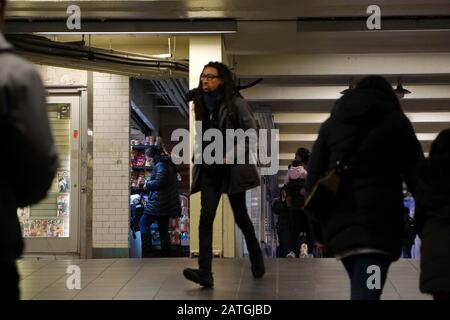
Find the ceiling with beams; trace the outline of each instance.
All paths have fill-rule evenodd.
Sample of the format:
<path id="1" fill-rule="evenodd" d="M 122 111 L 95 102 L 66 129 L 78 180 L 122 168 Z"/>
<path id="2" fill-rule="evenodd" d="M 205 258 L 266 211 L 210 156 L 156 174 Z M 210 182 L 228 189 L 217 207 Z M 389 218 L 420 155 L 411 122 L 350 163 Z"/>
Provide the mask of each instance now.
<path id="1" fill-rule="evenodd" d="M 399 80 L 412 93 L 401 100 L 403 107 L 413 123 L 424 150 L 428 152 L 431 142 L 439 131 L 450 126 L 450 28 L 430 30 L 374 30 L 311 32 L 298 32 L 298 18 L 367 18 L 366 8 L 374 2 L 370 0 L 278 0 L 196 0 L 174 1 L 170 0 L 140 1 L 25 1 L 10 0 L 6 16 L 8 21 L 36 21 L 48 19 L 61 20 L 67 17 L 66 10 L 68 3 L 79 5 L 82 11 L 82 18 L 100 23 L 119 20 L 136 20 L 159 21 L 170 26 L 171 21 L 181 20 L 190 22 L 231 20 L 236 22 L 237 32 L 224 35 L 224 45 L 232 66 L 243 85 L 260 78 L 264 81 L 252 88 L 243 91 L 244 95 L 256 109 L 261 108 L 272 109 L 274 125 L 280 130 L 280 181 L 297 148 L 302 147 L 311 148 L 321 125 L 341 91 L 368 73 L 385 75 L 395 88 Z M 380 6 L 382 18 L 420 17 L 425 18 L 435 17 L 450 19 L 450 0 L 380 0 L 375 3 Z M 100 47 L 145 54 L 164 53 L 167 49 L 167 36 L 92 36 L 92 43 Z M 189 37 L 177 37 L 177 49 L 175 54 L 177 59 L 188 59 Z M 70 37 L 63 36 L 58 39 L 69 41 Z"/>

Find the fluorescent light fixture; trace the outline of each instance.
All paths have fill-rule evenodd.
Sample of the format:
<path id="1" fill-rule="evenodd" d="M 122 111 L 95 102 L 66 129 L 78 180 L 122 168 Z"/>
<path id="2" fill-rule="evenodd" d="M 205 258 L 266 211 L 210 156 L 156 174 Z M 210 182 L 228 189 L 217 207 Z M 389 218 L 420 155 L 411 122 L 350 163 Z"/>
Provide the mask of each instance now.
<path id="1" fill-rule="evenodd" d="M 179 34 L 183 35 L 196 34 L 218 34 L 233 33 L 237 32 L 237 22 L 233 20 L 219 20 L 175 21 L 117 21 L 112 20 L 108 21 L 86 21 L 81 23 L 81 29 L 77 30 L 69 30 L 66 25 L 66 21 L 34 21 L 30 22 L 20 21 L 7 21 L 5 33 L 33 33 L 47 35 L 128 35 L 134 34 L 143 35 L 175 35 Z"/>
<path id="2" fill-rule="evenodd" d="M 368 29 L 366 23 L 368 17 L 336 17 L 330 18 L 299 18 L 297 21 L 297 32 L 324 32 L 361 31 L 374 32 Z M 438 17 L 434 16 L 412 17 L 382 17 L 381 29 L 376 31 L 450 31 L 450 20 L 447 16 Z"/>
<path id="3" fill-rule="evenodd" d="M 157 59 L 168 59 L 172 57 L 173 56 L 169 53 L 165 53 L 163 54 L 159 54 L 149 55 L 149 57 Z"/>
<path id="4" fill-rule="evenodd" d="M 46 35 L 137 35 L 135 34 L 144 35 L 174 35 L 181 34 L 185 35 L 192 34 L 222 34 L 235 33 L 238 31 L 174 31 L 160 32 L 162 31 L 152 32 L 135 32 L 131 31 L 127 32 L 69 32 L 71 31 L 63 32 L 54 32 L 50 31 L 48 32 L 35 32 L 35 34 Z"/>

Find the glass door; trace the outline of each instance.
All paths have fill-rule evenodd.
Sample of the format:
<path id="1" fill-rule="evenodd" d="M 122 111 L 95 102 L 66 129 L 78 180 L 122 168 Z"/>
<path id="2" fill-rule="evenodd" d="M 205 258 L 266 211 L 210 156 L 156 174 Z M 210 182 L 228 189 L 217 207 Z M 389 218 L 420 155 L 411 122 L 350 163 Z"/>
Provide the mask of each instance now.
<path id="1" fill-rule="evenodd" d="M 19 208 L 18 213 L 22 229 L 22 233 L 25 240 L 25 253 L 39 253 L 48 254 L 75 253 L 79 252 L 78 240 L 79 234 L 79 192 L 80 132 L 79 128 L 80 96 L 48 96 L 47 101 L 49 121 L 59 158 L 59 165 L 51 187 L 46 198 L 39 203 L 26 208 Z"/>

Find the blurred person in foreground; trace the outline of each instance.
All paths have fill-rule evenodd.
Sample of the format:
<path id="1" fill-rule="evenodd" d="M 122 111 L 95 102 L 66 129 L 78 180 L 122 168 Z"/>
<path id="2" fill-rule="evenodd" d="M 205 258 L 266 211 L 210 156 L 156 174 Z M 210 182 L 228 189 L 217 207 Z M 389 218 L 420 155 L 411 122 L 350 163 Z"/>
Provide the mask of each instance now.
<path id="1" fill-rule="evenodd" d="M 30 63 L 16 55 L 11 44 L 6 41 L 3 35 L 4 17 L 6 0 L 0 0 L 0 149 L 3 155 L 0 160 L 0 272 L 2 279 L 0 290 L 2 297 L 15 300 L 20 299 L 19 284 L 20 277 L 17 270 L 16 261 L 21 255 L 24 247 L 17 213 L 17 209 L 34 204 L 45 198 L 56 172 L 58 161 L 48 121 L 44 87 L 37 72 Z"/>

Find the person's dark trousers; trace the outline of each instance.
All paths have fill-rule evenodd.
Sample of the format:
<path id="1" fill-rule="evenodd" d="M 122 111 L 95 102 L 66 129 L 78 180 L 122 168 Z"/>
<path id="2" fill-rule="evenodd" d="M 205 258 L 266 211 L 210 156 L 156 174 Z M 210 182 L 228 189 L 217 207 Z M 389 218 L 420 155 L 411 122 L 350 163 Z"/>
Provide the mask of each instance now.
<path id="1" fill-rule="evenodd" d="M 299 215 L 299 221 L 300 219 L 299 226 L 300 232 L 301 232 L 305 233 L 306 237 L 303 238 L 301 243 L 305 242 L 307 244 L 308 248 L 308 254 L 312 254 L 313 253 L 314 245 L 314 240 L 311 232 L 310 229 L 306 214 L 303 210 L 300 210 Z"/>
<path id="2" fill-rule="evenodd" d="M 245 191 L 243 192 L 228 194 L 228 196 L 233 212 L 235 221 L 238 226 L 241 230 L 244 236 L 249 253 L 252 264 L 252 268 L 259 267 L 256 265 L 262 264 L 262 254 L 260 246 L 256 237 L 255 230 L 247 211 L 246 202 Z M 264 266 L 259 266 L 261 269 Z M 255 272 L 254 270 L 254 274 L 256 277 Z"/>
<path id="3" fill-rule="evenodd" d="M 412 245 L 404 245 L 402 248 L 402 258 L 411 259 L 412 257 L 411 250 L 412 252 Z"/>
<path id="4" fill-rule="evenodd" d="M 141 233 L 142 251 L 142 257 L 149 257 L 151 253 L 152 242 L 151 239 L 151 232 L 150 228 L 153 223 L 157 222 L 161 243 L 161 254 L 164 258 L 170 256 L 170 238 L 168 232 L 169 225 L 169 221 L 170 217 L 166 216 L 161 216 L 149 215 L 144 213 L 139 221 L 139 225 Z"/>
<path id="5" fill-rule="evenodd" d="M 299 251 L 299 237 L 301 229 L 301 219 L 300 214 L 303 212 L 297 208 L 289 208 L 289 231 L 290 235 L 289 246 L 289 251 L 290 251 L 294 252 L 298 257 Z"/>
<path id="6" fill-rule="evenodd" d="M 387 255 L 379 254 L 363 254 L 346 257 L 341 260 L 349 276 L 351 284 L 351 300 L 379 300 L 387 277 L 387 273 L 392 260 Z M 380 286 L 378 290 L 377 288 L 370 289 L 368 285 L 376 283 L 373 279 L 376 274 L 372 269 L 368 270 L 369 266 L 378 266 L 380 271 L 380 277 L 379 282 Z"/>
<path id="7" fill-rule="evenodd" d="M 211 271 L 212 267 L 212 248 L 213 226 L 217 208 L 222 194 L 221 188 L 225 170 L 217 169 L 218 170 L 202 172 L 201 183 L 201 210 L 199 228 L 199 255 L 198 260 L 199 268 L 204 270 Z M 253 225 L 247 212 L 245 197 L 245 192 L 240 192 L 227 195 L 231 205 L 234 217 L 236 223 L 243 233 L 251 258 L 262 254 L 255 233 Z"/>
<path id="8" fill-rule="evenodd" d="M 2 277 L 0 289 L 2 299 L 11 300 L 20 300 L 20 295 L 19 282 L 20 278 L 15 261 L 0 261 L 0 273 Z"/>
<path id="9" fill-rule="evenodd" d="M 433 295 L 433 299 L 436 300 L 450 300 L 450 292 L 440 292 L 438 293 L 434 293 Z"/>
<path id="10" fill-rule="evenodd" d="M 289 253 L 290 243 L 290 235 L 289 230 L 287 230 L 281 229 L 283 230 L 278 230 L 277 233 L 280 246 L 280 249 L 279 256 L 285 258 L 288 253 Z"/>

